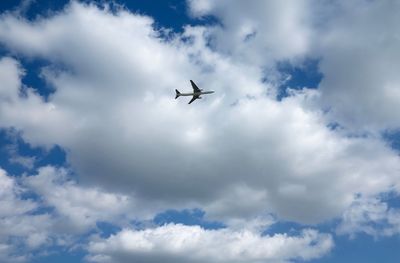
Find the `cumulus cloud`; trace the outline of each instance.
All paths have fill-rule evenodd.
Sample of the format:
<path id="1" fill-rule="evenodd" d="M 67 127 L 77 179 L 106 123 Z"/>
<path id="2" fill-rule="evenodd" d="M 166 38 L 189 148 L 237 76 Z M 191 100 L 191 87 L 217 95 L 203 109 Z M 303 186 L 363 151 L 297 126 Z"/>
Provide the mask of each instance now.
<path id="1" fill-rule="evenodd" d="M 221 220 L 251 218 L 267 212 L 275 213 L 282 218 L 303 222 L 319 222 L 339 215 L 353 202 L 355 194 L 371 195 L 398 188 L 398 173 L 400 165 L 398 156 L 376 137 L 352 138 L 327 127 L 328 122 L 323 112 L 310 106 L 322 96 L 319 91 L 304 90 L 280 102 L 268 95 L 274 84 L 262 82 L 262 69 L 209 48 L 207 40 L 210 30 L 204 27 L 187 27 L 183 33 L 164 38 L 163 34 L 152 28 L 152 18 L 132 14 L 124 10 L 113 13 L 95 6 L 73 2 L 61 14 L 31 22 L 3 14 L 0 24 L 0 41 L 13 51 L 29 56 L 42 58 L 52 62 L 52 66 L 43 69 L 43 77 L 56 89 L 47 101 L 28 88 L 24 96 L 20 95 L 20 77 L 23 71 L 15 60 L 3 57 L 0 66 L 13 74 L 5 76 L 7 99 L 3 99 L 1 117 L 3 127 L 13 126 L 22 131 L 24 139 L 35 145 L 48 145 L 57 144 L 68 150 L 67 159 L 79 175 L 81 182 L 98 186 L 104 189 L 135 196 L 142 207 L 136 211 L 138 215 L 153 214 L 166 208 L 201 207 L 212 218 Z M 188 78 L 195 79 L 201 87 L 216 90 L 216 94 L 207 98 L 205 103 L 194 104 L 189 108 L 183 100 L 173 100 L 173 90 L 189 88 Z"/>
<path id="2" fill-rule="evenodd" d="M 26 252 L 25 256 L 21 256 L 20 246 L 25 247 L 27 252 L 49 243 L 49 229 L 51 225 L 51 216 L 44 214 L 37 214 L 31 213 L 39 208 L 39 204 L 31 199 L 24 199 L 23 195 L 27 190 L 19 185 L 16 180 L 6 174 L 4 170 L 0 169 L 0 251 L 0 260 L 3 262 L 19 262 L 27 260 L 30 254 Z"/>
<path id="3" fill-rule="evenodd" d="M 78 231 L 94 229 L 97 221 L 110 221 L 117 224 L 116 216 L 123 214 L 122 209 L 126 209 L 128 200 L 123 196 L 103 192 L 98 189 L 88 188 L 78 186 L 72 181 L 67 179 L 67 172 L 63 169 L 58 169 L 49 166 L 40 168 L 37 175 L 22 177 L 19 184 L 11 177 L 7 176 L 4 171 L 0 169 L 0 201 L 2 209 L 0 219 L 0 248 L 2 252 L 0 259 L 4 262 L 26 262 L 31 258 L 34 251 L 47 248 L 52 245 L 70 246 L 76 244 Z M 268 260 L 275 262 L 286 262 L 292 259 L 301 259 L 306 260 L 320 257 L 329 252 L 333 246 L 332 237 L 328 234 L 322 234 L 310 229 L 306 229 L 298 236 L 289 236 L 285 234 L 278 234 L 271 236 L 263 236 L 259 234 L 264 228 L 259 228 L 260 224 L 271 224 L 271 218 L 260 219 L 253 222 L 255 227 L 251 228 L 247 225 L 234 229 L 207 230 L 197 226 L 188 226 L 171 224 L 143 230 L 137 230 L 126 228 L 104 240 L 97 236 L 93 236 L 87 246 L 88 253 L 87 260 L 94 262 L 126 262 L 134 259 L 149 262 L 157 261 L 161 258 L 181 262 L 200 262 L 205 260 L 211 262 L 257 262 Z M 32 192 L 39 195 L 39 199 L 23 199 L 22 192 Z M 40 212 L 40 209 L 51 207 L 55 211 Z M 19 238 L 16 243 L 8 243 L 10 237 Z"/>
<path id="4" fill-rule="evenodd" d="M 106 239 L 99 239 L 91 241 L 88 249 L 89 253 L 88 260 L 92 262 L 113 262 L 122 263 L 135 261 L 148 262 L 190 262 L 287 262 L 293 259 L 309 260 L 320 257 L 330 251 L 333 246 L 332 236 L 326 234 L 322 234 L 310 229 L 305 230 L 298 236 L 289 236 L 285 234 L 278 234 L 271 236 L 262 236 L 245 230 L 239 231 L 234 231 L 226 229 L 218 230 L 205 230 L 198 226 L 187 226 L 176 224 L 170 224 L 151 229 L 141 230 L 124 229 L 120 232 Z"/>
<path id="5" fill-rule="evenodd" d="M 1 262 L 11 262 L 28 261 L 37 252 L 55 245 L 68 246 L 79 245 L 79 235 L 95 230 L 98 222 L 111 222 L 122 226 L 134 217 L 124 218 L 131 213 L 126 211 L 132 204 L 126 196 L 104 192 L 99 189 L 79 186 L 69 178 L 65 169 L 58 169 L 49 166 L 40 168 L 37 175 L 24 176 L 18 179 L 8 176 L 4 170 L 0 169 L 0 248 L 2 252 L 0 258 Z"/>
<path id="6" fill-rule="evenodd" d="M 222 24 L 209 26 L 186 26 L 181 34 L 153 28 L 153 18 L 120 10 L 112 11 L 95 5 L 73 2 L 57 14 L 28 21 L 11 13 L 0 15 L 0 43 L 13 54 L 48 61 L 48 66 L 42 68 L 40 76 L 54 89 L 47 99 L 23 84 L 24 68 L 15 58 L 3 57 L 0 61 L 0 128 L 16 128 L 27 143 L 35 146 L 52 147 L 55 143 L 65 149 L 69 165 L 79 178 L 79 183 L 70 180 L 66 168 L 42 167 L 35 175 L 22 177 L 23 186 L 39 196 L 37 201 L 22 200 L 16 193 L 14 180 L 3 175 L 2 223 L 5 227 L 0 232 L 0 250 L 11 251 L 4 238 L 14 235 L 26 237 L 26 246 L 36 248 L 50 242 L 49 232 L 60 234 L 83 233 L 93 228 L 99 220 L 123 225 L 133 218 L 148 219 L 164 209 L 199 208 L 205 211 L 207 219 L 222 221 L 228 228 L 220 230 L 207 230 L 197 226 L 168 225 L 136 231 L 128 227 L 106 239 L 94 238 L 88 246 L 90 260 L 96 262 L 126 262 L 134 259 L 152 262 L 160 259 L 181 262 L 285 262 L 296 259 L 308 260 L 323 256 L 334 246 L 331 236 L 307 229 L 297 236 L 282 234 L 261 236 L 262 229 L 274 223 L 270 216 L 312 224 L 344 215 L 338 233 L 365 232 L 375 236 L 376 230 L 368 225 L 372 222 L 388 222 L 387 235 L 397 233 L 398 212 L 377 201 L 361 201 L 358 196 L 371 200 L 384 191 L 399 192 L 400 157 L 373 131 L 397 127 L 396 102 L 398 80 L 393 70 L 397 60 L 390 60 L 398 43 L 389 27 L 383 32 L 379 19 L 385 12 L 396 21 L 394 3 L 368 1 L 363 8 L 357 9 L 351 4 L 333 4 L 326 2 L 312 6 L 310 1 L 258 1 L 233 5 L 230 1 L 188 1 L 193 17 L 216 16 Z M 265 79 L 265 68 L 273 68 L 277 61 L 287 60 L 296 63 L 306 56 L 321 58 L 320 69 L 324 76 L 319 90 L 294 91 L 280 102 L 275 99 L 276 84 Z M 188 106 L 184 99 L 173 100 L 174 89 L 190 89 L 188 79 L 194 79 L 201 88 L 216 90 L 215 94 Z M 39 206 L 54 209 L 50 214 L 27 215 Z M 351 137 L 348 129 L 367 130 L 367 136 Z M 335 129 L 329 127 L 332 121 L 342 125 Z M 338 12 L 338 18 L 331 18 L 332 12 Z M 358 15 L 350 16 L 355 9 Z"/>
<path id="7" fill-rule="evenodd" d="M 0 212 L 2 217 L 4 217 L 23 214 L 36 208 L 36 205 L 28 200 L 24 201 L 19 199 L 18 195 L 22 193 L 23 189 L 18 187 L 13 179 L 7 176 L 5 171 L 1 169 L 0 174 L 1 181 L 0 182 L 0 190 L 1 188 L 0 195 L 2 204 L 2 208 Z"/>
<path id="8" fill-rule="evenodd" d="M 18 148 L 18 134 L 16 134 L 14 130 L 10 129 L 12 130 L 6 130 L 5 135 L 10 142 L 7 144 L 3 144 L 2 146 L 2 150 L 9 156 L 8 160 L 10 163 L 17 164 L 29 170 L 33 169 L 34 165 L 37 160 L 38 159 L 34 156 L 28 156 L 21 154 L 19 149 Z"/>
<path id="9" fill-rule="evenodd" d="M 83 232 L 95 227 L 97 221 L 107 221 L 118 222 L 118 219 L 122 220 L 122 214 L 130 214 L 126 210 L 131 207 L 131 200 L 126 196 L 109 193 L 105 192 L 100 189 L 79 186 L 73 181 L 68 179 L 67 171 L 63 169 L 59 169 L 50 166 L 40 168 L 37 175 L 31 176 L 24 178 L 24 183 L 32 191 L 39 195 L 45 206 L 49 206 L 55 209 L 55 213 L 59 221 L 58 226 L 62 227 L 59 232 L 63 231 L 67 233 Z"/>
<path id="10" fill-rule="evenodd" d="M 358 201 L 355 201 L 343 215 L 343 219 L 337 229 L 337 234 L 348 234 L 352 237 L 354 237 L 358 234 L 363 233 L 373 236 L 377 238 L 381 237 L 390 236 L 400 233 L 400 210 L 397 208 L 392 208 L 386 203 L 377 198 L 365 198 L 359 197 Z"/>
<path id="11" fill-rule="evenodd" d="M 214 27 L 211 31 L 212 45 L 221 53 L 229 53 L 233 59 L 259 65 L 268 68 L 277 61 L 288 60 L 295 64 L 300 63 L 306 57 L 320 60 L 319 69 L 324 77 L 320 85 L 321 95 L 320 106 L 330 111 L 332 121 L 337 122 L 354 132 L 373 132 L 399 128 L 398 106 L 400 81 L 396 70 L 399 66 L 399 56 L 397 51 L 400 44 L 397 31 L 399 2 L 391 1 L 369 1 L 359 0 L 350 2 L 330 1 L 255 1 L 243 3 L 228 1 L 194 0 L 188 2 L 193 16 L 200 17 L 210 15 L 216 17 L 222 25 Z"/>
<path id="12" fill-rule="evenodd" d="M 188 0 L 191 12 L 196 17 L 201 17 L 207 15 L 211 15 L 216 17 L 223 26 L 217 26 L 212 29 L 212 35 L 214 47 L 220 52 L 230 54 L 235 59 L 262 66 L 272 66 L 276 61 L 283 60 L 295 60 L 307 54 L 308 51 L 311 46 L 312 36 L 312 17 L 310 13 L 314 4 L 309 1 L 257 1 L 245 2 L 237 1 L 232 5 L 232 1 Z"/>
<path id="13" fill-rule="evenodd" d="M 399 66 L 400 58 L 397 51 L 400 46 L 397 27 L 399 20 L 399 3 L 395 1 L 354 1 L 347 3 L 338 2 L 333 6 L 329 12 L 336 14 L 325 21 L 320 33 L 321 39 L 315 52 L 322 56 L 320 67 L 324 77 L 321 83 L 322 105 L 331 108 L 332 118 L 349 128 L 355 130 L 369 131 L 373 130 L 380 131 L 387 129 L 399 129 L 399 116 L 395 113 L 399 111 L 400 80 L 396 70 Z"/>

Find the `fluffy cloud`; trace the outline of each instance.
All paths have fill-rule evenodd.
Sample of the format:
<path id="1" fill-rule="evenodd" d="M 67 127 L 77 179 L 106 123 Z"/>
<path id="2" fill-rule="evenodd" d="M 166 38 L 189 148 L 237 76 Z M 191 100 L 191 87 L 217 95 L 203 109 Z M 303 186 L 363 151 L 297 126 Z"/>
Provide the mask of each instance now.
<path id="1" fill-rule="evenodd" d="M 113 262 L 122 263 L 135 261 L 146 262 L 157 262 L 161 260 L 165 262 L 281 262 L 287 262 L 292 259 L 308 260 L 320 257 L 330 251 L 333 246 L 331 235 L 321 234 L 314 230 L 305 230 L 298 236 L 289 236 L 285 234 L 278 234 L 271 236 L 262 236 L 245 230 L 239 231 L 232 231 L 227 229 L 217 230 L 205 230 L 198 226 L 187 226 L 170 224 L 151 229 L 141 230 L 133 230 L 125 229 L 105 240 L 100 239 L 91 241 L 88 249 L 90 253 L 88 259 L 93 262 Z"/>
<path id="2" fill-rule="evenodd" d="M 360 198 L 356 201 L 355 201 L 343 215 L 343 220 L 336 230 L 340 234 L 348 234 L 353 237 L 360 233 L 365 233 L 377 237 L 391 236 L 400 233 L 400 210 L 397 208 L 390 208 L 388 203 L 382 201 L 377 198 Z"/>
<path id="3" fill-rule="evenodd" d="M 272 84 L 262 82 L 262 69 L 227 56 L 209 48 L 207 38 L 209 31 L 203 27 L 187 27 L 182 35 L 170 35 L 167 40 L 161 36 L 165 33 L 153 30 L 150 18 L 123 11 L 112 13 L 97 7 L 73 2 L 68 8 L 58 15 L 31 22 L 3 14 L 0 24 L 0 40 L 15 52 L 45 59 L 54 64 L 44 69 L 42 75 L 56 90 L 47 101 L 28 88 L 21 97 L 19 78 L 23 71 L 13 59 L 3 58 L 0 67 L 13 72 L 5 77 L 6 87 L 0 115 L 3 127 L 13 126 L 22 131 L 24 139 L 33 144 L 46 145 L 58 144 L 68 150 L 68 160 L 79 175 L 82 182 L 97 185 L 105 189 L 135 196 L 143 209 L 137 209 L 137 215 L 149 214 L 168 208 L 201 207 L 211 217 L 223 220 L 255 217 L 267 211 L 284 218 L 302 222 L 317 222 L 340 215 L 352 202 L 355 194 L 373 195 L 398 187 L 399 158 L 377 138 L 349 138 L 344 134 L 328 128 L 324 113 L 309 106 L 320 98 L 320 92 L 305 90 L 279 102 L 267 94 L 274 88 Z M 188 78 L 199 79 L 198 84 L 202 87 L 216 90 L 216 95 L 207 97 L 206 102 L 194 104 L 190 107 L 182 100 L 173 100 L 173 88 L 188 88 Z"/>
<path id="4" fill-rule="evenodd" d="M 336 14 L 323 22 L 324 26 L 320 33 L 321 39 L 318 45 L 318 52 L 322 57 L 320 68 L 324 76 L 320 86 L 322 93 L 322 105 L 331 108 L 332 118 L 351 129 L 367 131 L 375 130 L 380 131 L 387 129 L 398 129 L 400 117 L 398 116 L 400 95 L 400 79 L 396 69 L 400 66 L 400 59 L 398 51 L 400 44 L 398 34 L 397 25 L 400 21 L 398 13 L 399 3 L 395 1 L 356 1 L 345 3 L 338 1 L 328 12 Z"/>
<path id="5" fill-rule="evenodd" d="M 18 135 L 15 131 L 11 129 L 12 130 L 7 130 L 5 131 L 5 135 L 10 142 L 7 144 L 3 143 L 2 148 L 7 155 L 9 156 L 8 160 L 10 163 L 17 164 L 31 171 L 34 167 L 34 165 L 37 160 L 36 156 L 26 156 L 20 153 L 20 151 L 18 148 Z"/>
<path id="6" fill-rule="evenodd" d="M 65 169 L 58 169 L 49 166 L 40 168 L 37 175 L 27 176 L 17 179 L 9 176 L 0 168 L 0 248 L 2 252 L 0 258 L 1 262 L 16 262 L 28 260 L 41 249 L 56 245 L 69 246 L 78 244 L 78 235 L 96 229 L 96 222 L 111 222 L 122 225 L 135 217 L 125 218 L 130 213 L 126 211 L 132 203 L 124 196 L 104 192 L 99 189 L 78 186 L 72 181 L 68 179 Z"/>
<path id="7" fill-rule="evenodd" d="M 232 55 L 234 59 L 245 61 L 252 65 L 256 64 L 260 66 L 270 66 L 277 61 L 282 60 L 295 60 L 305 55 L 311 46 L 312 36 L 312 19 L 311 12 L 313 4 L 309 1 L 257 1 L 245 2 L 237 1 L 232 5 L 232 1 L 190 0 L 189 2 L 192 15 L 196 17 L 201 17 L 207 15 L 216 16 L 222 25 L 212 29 L 212 36 L 214 47 L 220 52 Z"/>
<path id="8" fill-rule="evenodd" d="M 398 233 L 398 212 L 374 198 L 383 192 L 399 193 L 400 157 L 374 132 L 397 127 L 398 118 L 395 114 L 398 91 L 398 79 L 395 73 L 397 39 L 392 26 L 386 27 L 379 21 L 383 14 L 397 22 L 395 2 L 362 1 L 363 8 L 354 8 L 354 3 L 295 1 L 262 1 L 233 5 L 230 1 L 189 1 L 192 16 L 214 15 L 222 25 L 204 26 L 186 26 L 182 33 L 172 33 L 164 29 L 154 30 L 152 18 L 127 12 L 74 2 L 57 14 L 28 21 L 9 12 L 0 16 L 0 43 L 13 54 L 48 61 L 40 76 L 54 89 L 47 99 L 42 97 L 31 87 L 26 87 L 21 81 L 25 70 L 15 58 L 3 57 L 0 61 L 0 128 L 15 128 L 27 143 L 35 146 L 52 147 L 55 143 L 66 150 L 68 163 L 79 178 L 79 183 L 70 180 L 65 168 L 43 167 L 35 175 L 22 177 L 22 186 L 40 197 L 36 200 L 24 200 L 14 179 L 0 174 L 1 227 L 0 248 L 8 258 L 13 257 L 15 245 L 5 243 L 10 236 L 22 238 L 29 251 L 51 243 L 60 236 L 83 233 L 94 228 L 98 221 L 109 221 L 125 228 L 107 239 L 94 238 L 88 246 L 90 260 L 97 262 L 125 262 L 134 258 L 150 262 L 162 260 L 193 262 L 245 262 L 305 260 L 321 257 L 333 247 L 332 237 L 313 230 L 305 230 L 298 236 L 283 234 L 263 237 L 261 229 L 273 223 L 270 215 L 299 222 L 315 223 L 344 215 L 337 233 L 355 234 L 362 231 L 375 236 L 377 231 L 370 223 L 385 223 L 385 236 Z M 276 83 L 265 81 L 265 69 L 279 75 L 273 68 L 277 61 L 286 60 L 297 63 L 307 56 L 321 58 L 320 69 L 324 76 L 320 89 L 296 91 L 281 101 L 275 101 Z M 195 226 L 169 225 L 134 231 L 125 224 L 132 219 L 145 220 L 166 209 L 203 208 L 207 217 L 225 223 L 226 229 L 208 230 Z M 216 90 L 215 94 L 188 106 L 184 98 L 173 99 L 175 89 L 190 89 L 188 79 L 194 79 L 201 88 Z M 29 214 L 39 208 L 52 208 L 50 213 Z M 367 131 L 365 136 L 349 136 L 349 131 Z M 332 121 L 342 125 L 335 129 L 329 127 Z"/>
<path id="9" fill-rule="evenodd" d="M 379 131 L 398 128 L 399 118 L 397 113 L 399 110 L 400 80 L 396 70 L 399 66 L 400 57 L 397 51 L 400 45 L 396 26 L 400 23 L 398 13 L 399 3 L 392 1 L 371 1 L 359 0 L 350 2 L 330 1 L 255 1 L 243 3 L 228 1 L 194 0 L 189 2 L 192 15 L 196 17 L 211 15 L 216 17 L 222 25 L 214 27 L 211 31 L 212 43 L 219 52 L 228 53 L 236 60 L 268 67 L 276 61 L 287 60 L 301 65 L 302 58 L 309 57 L 320 60 L 319 69 L 324 77 L 320 86 L 321 94 L 320 106 L 330 110 L 332 120 L 354 131 Z"/>
<path id="10" fill-rule="evenodd" d="M 58 226 L 60 226 L 62 231 L 69 233 L 86 231 L 94 227 L 98 221 L 109 221 L 118 222 L 118 219 L 122 220 L 122 214 L 129 214 L 126 210 L 131 206 L 131 200 L 126 196 L 109 193 L 105 192 L 100 189 L 78 186 L 74 181 L 68 180 L 68 175 L 66 170 L 62 169 L 56 169 L 50 166 L 40 168 L 37 175 L 24 178 L 24 183 L 32 191 L 39 195 L 42 200 L 44 205 L 54 208 L 59 221 Z"/>
<path id="11" fill-rule="evenodd" d="M 32 200 L 22 198 L 27 189 L 20 186 L 13 178 L 8 176 L 4 170 L 0 169 L 0 250 L 0 260 L 3 262 L 16 262 L 25 261 L 28 257 L 28 253 L 21 257 L 19 247 L 26 247 L 28 251 L 33 250 L 48 243 L 49 241 L 49 229 L 51 225 L 51 216 L 44 214 L 37 214 L 31 213 L 39 208 L 39 204 Z"/>
<path id="12" fill-rule="evenodd" d="M 23 201 L 18 198 L 18 195 L 23 191 L 22 188 L 18 188 L 15 183 L 13 179 L 7 176 L 5 171 L 1 169 L 0 172 L 0 190 L 1 188 L 0 195 L 2 204 L 0 214 L 3 218 L 4 217 L 23 214 L 36 208 L 35 204 L 29 201 Z"/>
<path id="13" fill-rule="evenodd" d="M 21 178 L 20 184 L 0 170 L 0 202 L 2 209 L 0 219 L 0 246 L 2 262 L 26 262 L 31 258 L 34 252 L 52 245 L 70 246 L 77 243 L 78 231 L 94 229 L 97 221 L 108 221 L 117 222 L 116 216 L 128 213 L 121 211 L 127 207 L 126 197 L 103 192 L 98 189 L 79 187 L 73 181 L 67 180 L 67 172 L 63 169 L 56 169 L 52 167 L 44 167 L 39 169 L 38 174 Z M 106 239 L 93 236 L 87 246 L 88 253 L 87 260 L 95 262 L 125 262 L 134 259 L 150 262 L 157 261 L 161 258 L 181 262 L 198 262 L 206 260 L 210 262 L 256 262 L 267 260 L 275 262 L 286 262 L 292 259 L 301 259 L 306 260 L 320 257 L 329 252 L 333 246 L 333 240 L 329 234 L 322 234 L 310 229 L 303 230 L 300 236 L 289 236 L 285 234 L 276 234 L 272 236 L 261 236 L 259 226 L 266 223 L 265 219 L 254 222 L 255 228 L 251 229 L 248 225 L 235 229 L 206 230 L 198 226 L 188 226 L 171 224 L 143 230 L 124 229 Z M 22 192 L 39 194 L 39 199 L 23 199 Z M 44 208 L 54 208 L 48 212 L 39 212 Z M 14 238 L 15 242 L 9 243 L 10 238 Z M 267 219 L 267 224 L 271 224 L 271 219 Z"/>

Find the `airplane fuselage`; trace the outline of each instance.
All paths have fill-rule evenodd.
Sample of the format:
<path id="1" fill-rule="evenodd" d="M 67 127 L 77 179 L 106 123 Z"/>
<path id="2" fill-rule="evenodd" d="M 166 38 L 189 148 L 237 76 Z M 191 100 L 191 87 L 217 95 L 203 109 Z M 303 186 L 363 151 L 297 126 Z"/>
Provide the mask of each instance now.
<path id="1" fill-rule="evenodd" d="M 181 93 L 178 95 L 183 96 L 199 96 L 207 94 L 211 94 L 215 92 L 213 91 L 201 91 L 201 92 L 185 93 Z"/>

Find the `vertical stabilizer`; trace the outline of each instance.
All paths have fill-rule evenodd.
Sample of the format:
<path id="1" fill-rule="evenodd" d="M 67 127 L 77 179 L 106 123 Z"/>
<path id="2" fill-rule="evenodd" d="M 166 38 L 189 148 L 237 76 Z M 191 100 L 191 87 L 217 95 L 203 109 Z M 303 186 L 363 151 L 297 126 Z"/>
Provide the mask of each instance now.
<path id="1" fill-rule="evenodd" d="M 175 89 L 176 93 L 175 99 L 176 99 L 182 94 L 176 89 Z"/>

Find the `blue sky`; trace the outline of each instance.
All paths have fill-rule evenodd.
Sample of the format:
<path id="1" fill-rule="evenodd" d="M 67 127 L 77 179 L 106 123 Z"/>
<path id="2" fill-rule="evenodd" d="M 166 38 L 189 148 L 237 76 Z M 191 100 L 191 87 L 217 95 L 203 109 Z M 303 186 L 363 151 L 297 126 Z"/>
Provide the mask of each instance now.
<path id="1" fill-rule="evenodd" d="M 400 80 L 395 69 L 399 67 L 397 28 L 399 5 L 391 1 L 355 1 L 351 3 L 336 1 L 255 1 L 246 5 L 240 1 L 211 0 L 165 1 L 155 4 L 148 1 L 1 1 L 0 6 L 0 154 L 0 252 L 0 262 L 157 262 L 161 259 L 173 262 L 398 262 L 400 258 L 400 198 L 399 120 Z M 193 79 L 201 88 L 215 90 L 214 94 L 188 105 L 185 97 L 174 100 L 174 89 L 190 90 L 189 79 Z"/>

